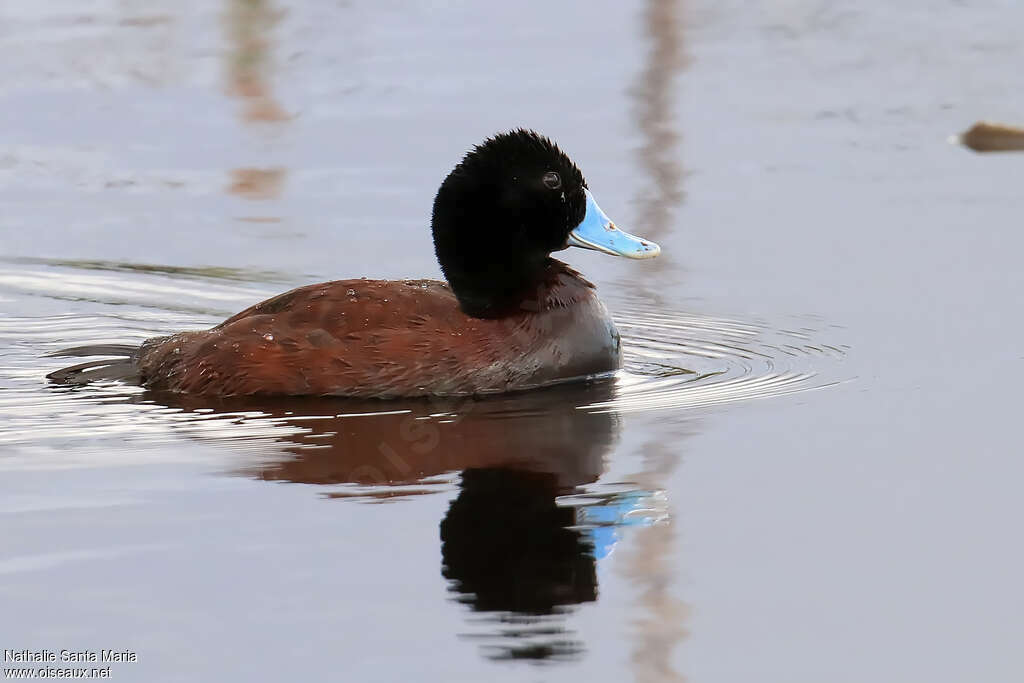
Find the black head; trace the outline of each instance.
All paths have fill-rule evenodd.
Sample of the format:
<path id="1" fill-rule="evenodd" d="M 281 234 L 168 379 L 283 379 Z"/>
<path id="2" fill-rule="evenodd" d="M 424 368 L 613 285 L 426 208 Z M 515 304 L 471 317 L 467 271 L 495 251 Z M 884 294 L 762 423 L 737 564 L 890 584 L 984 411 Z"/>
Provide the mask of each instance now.
<path id="1" fill-rule="evenodd" d="M 520 129 L 494 136 L 471 150 L 442 183 L 434 202 L 432 224 L 435 251 L 441 267 L 464 311 L 471 315 L 482 317 L 497 315 L 534 286 L 547 264 L 551 252 L 566 248 L 571 230 L 581 223 L 586 212 L 585 180 L 579 168 L 549 139 L 532 131 Z"/>

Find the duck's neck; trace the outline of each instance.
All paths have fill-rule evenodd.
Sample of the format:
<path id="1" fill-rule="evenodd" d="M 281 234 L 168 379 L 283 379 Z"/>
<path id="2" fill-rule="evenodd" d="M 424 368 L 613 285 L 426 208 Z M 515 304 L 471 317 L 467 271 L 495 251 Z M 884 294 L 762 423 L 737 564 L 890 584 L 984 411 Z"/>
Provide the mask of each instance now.
<path id="1" fill-rule="evenodd" d="M 445 268 L 446 275 L 463 311 L 472 317 L 495 318 L 513 314 L 519 310 L 521 302 L 528 300 L 543 280 L 550 258 L 511 261 L 498 257 L 484 262 L 479 260 L 463 264 L 456 268 Z"/>
<path id="2" fill-rule="evenodd" d="M 546 256 L 540 262 L 533 264 L 522 264 L 518 267 L 497 267 L 470 273 L 459 271 L 450 274 L 449 281 L 463 311 L 469 316 L 483 318 L 500 318 L 519 314 L 541 312 L 551 307 L 553 301 L 562 303 L 559 297 L 552 298 L 552 289 L 560 283 L 559 275 L 570 275 L 589 287 L 588 283 L 564 263 Z"/>

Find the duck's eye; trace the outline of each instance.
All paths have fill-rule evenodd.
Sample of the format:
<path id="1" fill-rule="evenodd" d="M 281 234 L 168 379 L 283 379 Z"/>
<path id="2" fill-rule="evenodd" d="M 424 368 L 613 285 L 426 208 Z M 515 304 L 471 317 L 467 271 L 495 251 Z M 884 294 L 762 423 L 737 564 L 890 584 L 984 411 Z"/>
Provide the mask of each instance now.
<path id="1" fill-rule="evenodd" d="M 552 190 L 557 190 L 561 188 L 562 182 L 559 174 L 553 171 L 549 171 L 543 176 L 542 181 L 546 187 Z"/>

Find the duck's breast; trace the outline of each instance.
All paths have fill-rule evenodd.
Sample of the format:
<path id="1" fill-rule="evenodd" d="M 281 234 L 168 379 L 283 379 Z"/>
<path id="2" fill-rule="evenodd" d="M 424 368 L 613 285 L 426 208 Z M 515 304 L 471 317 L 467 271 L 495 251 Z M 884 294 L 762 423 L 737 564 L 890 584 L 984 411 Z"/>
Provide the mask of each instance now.
<path id="1" fill-rule="evenodd" d="M 505 328 L 501 332 L 508 341 L 509 351 L 502 360 L 516 370 L 515 388 L 525 388 L 607 373 L 618 369 L 621 365 L 621 346 L 619 333 L 610 315 L 598 297 L 593 286 L 566 266 L 538 298 L 542 303 L 535 312 L 528 311 L 500 322 Z"/>

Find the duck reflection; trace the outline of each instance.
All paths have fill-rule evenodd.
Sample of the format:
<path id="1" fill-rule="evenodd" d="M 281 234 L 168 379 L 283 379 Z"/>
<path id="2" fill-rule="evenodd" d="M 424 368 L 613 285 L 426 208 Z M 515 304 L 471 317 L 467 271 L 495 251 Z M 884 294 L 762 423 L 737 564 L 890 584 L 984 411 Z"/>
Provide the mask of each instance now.
<path id="1" fill-rule="evenodd" d="M 541 472 L 553 477 L 554 486 L 562 492 L 596 480 L 602 471 L 605 456 L 618 436 L 618 417 L 611 413 L 596 413 L 578 409 L 579 405 L 610 400 L 614 389 L 612 381 L 580 386 L 566 386 L 499 397 L 402 401 L 357 401 L 349 399 L 234 399 L 214 400 L 178 395 L 146 394 L 144 400 L 187 411 L 186 419 L 178 423 L 183 430 L 205 440 L 243 444 L 250 451 L 262 441 L 260 464 L 243 466 L 242 472 L 263 479 L 325 485 L 348 485 L 327 494 L 332 497 L 376 498 L 403 495 L 430 478 L 464 470 L 496 469 L 504 471 Z"/>
<path id="2" fill-rule="evenodd" d="M 440 524 L 442 571 L 456 600 L 472 609 L 469 638 L 481 640 L 485 656 L 495 659 L 569 658 L 582 654 L 583 646 L 564 625 L 571 606 L 594 601 L 597 596 L 596 553 L 592 530 L 579 529 L 580 508 L 559 504 L 559 498 L 599 479 L 607 455 L 618 439 L 619 419 L 615 413 L 581 410 L 578 406 L 612 400 L 615 382 L 607 381 L 585 385 L 560 387 L 495 398 L 398 402 L 335 400 L 292 400 L 272 402 L 247 400 L 199 401 L 190 397 L 146 395 L 147 400 L 185 410 L 188 432 L 201 438 L 235 442 L 270 441 L 270 449 L 259 447 L 260 463 L 241 468 L 238 472 L 262 479 L 342 487 L 325 494 L 335 499 L 378 500 L 432 492 L 425 480 L 461 470 L 459 492 Z"/>
<path id="3" fill-rule="evenodd" d="M 557 615 L 567 607 L 597 600 L 597 581 L 593 545 L 571 526 L 576 525 L 576 509 L 558 505 L 555 498 L 563 491 L 554 473 L 498 468 L 482 468 L 463 471 L 459 496 L 453 501 L 441 526 L 443 575 L 451 581 L 450 588 L 458 597 L 458 601 L 478 612 L 496 613 L 487 621 L 498 626 L 497 634 L 486 636 L 485 653 L 494 659 L 536 659 L 577 656 L 583 649 L 558 622 Z"/>

